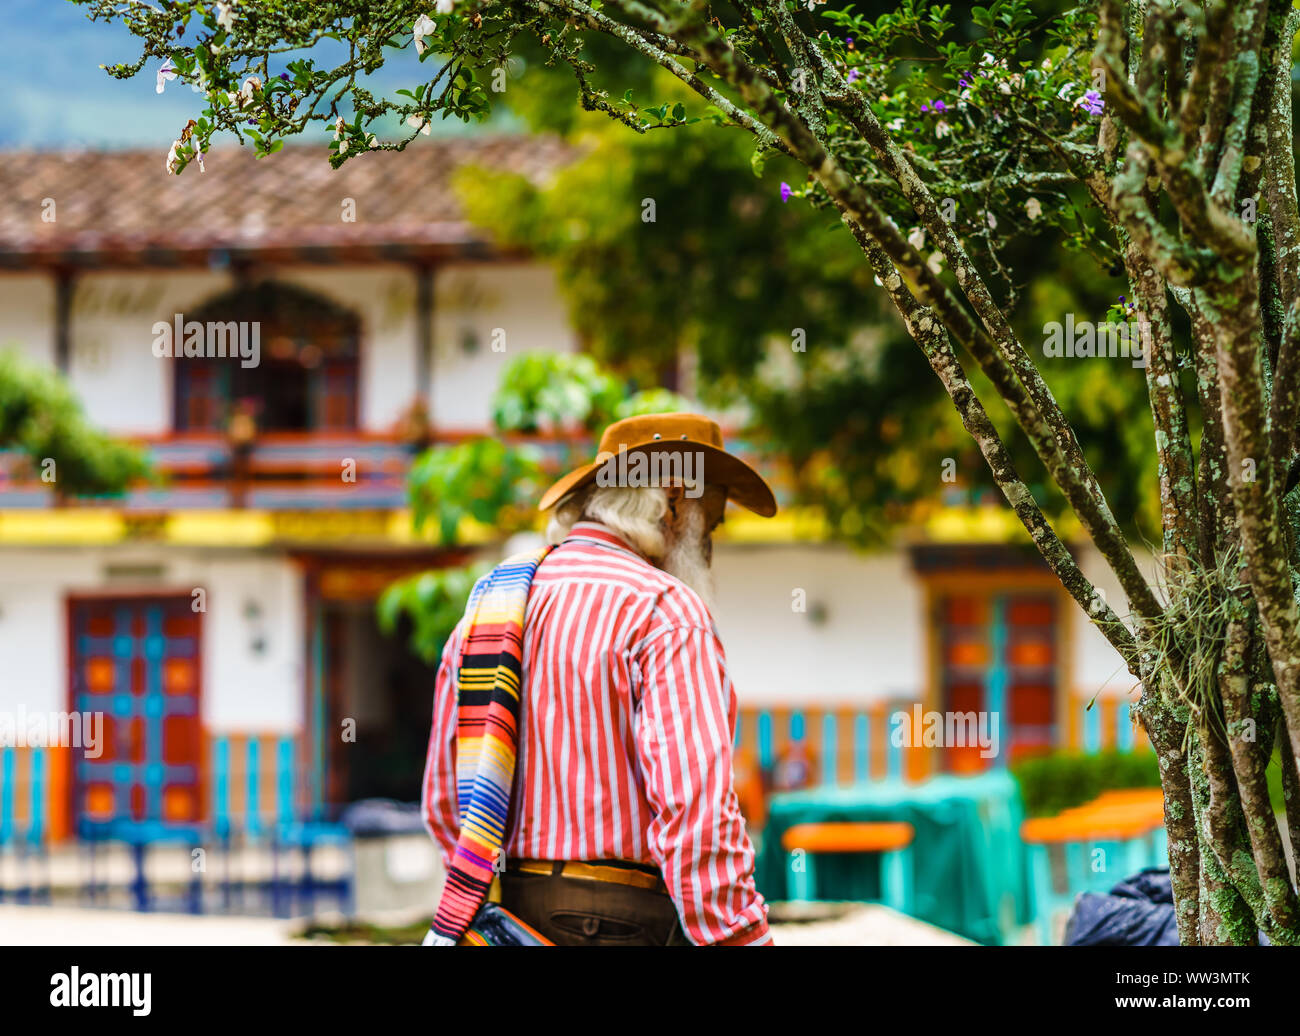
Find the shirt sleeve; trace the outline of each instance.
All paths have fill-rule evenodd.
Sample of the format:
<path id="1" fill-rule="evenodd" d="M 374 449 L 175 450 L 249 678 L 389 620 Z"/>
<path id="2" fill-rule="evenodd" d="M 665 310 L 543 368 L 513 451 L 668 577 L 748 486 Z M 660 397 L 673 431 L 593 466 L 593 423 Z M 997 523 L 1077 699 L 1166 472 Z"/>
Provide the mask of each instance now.
<path id="1" fill-rule="evenodd" d="M 435 680 L 432 724 L 422 788 L 422 812 L 427 830 L 442 849 L 445 861 L 449 863 L 453 857 L 459 834 L 456 763 L 457 691 L 455 673 L 461 642 L 461 629 L 459 623 L 446 643 Z"/>
<path id="2" fill-rule="evenodd" d="M 721 645 L 712 626 L 692 625 L 672 628 L 653 635 L 632 650 L 640 676 L 640 694 L 637 703 L 637 752 L 646 783 L 647 800 L 656 815 L 648 827 L 649 850 L 663 874 L 689 939 L 696 944 L 770 944 L 766 905 L 754 886 L 754 852 L 734 790 L 731 753 L 736 704 Z"/>

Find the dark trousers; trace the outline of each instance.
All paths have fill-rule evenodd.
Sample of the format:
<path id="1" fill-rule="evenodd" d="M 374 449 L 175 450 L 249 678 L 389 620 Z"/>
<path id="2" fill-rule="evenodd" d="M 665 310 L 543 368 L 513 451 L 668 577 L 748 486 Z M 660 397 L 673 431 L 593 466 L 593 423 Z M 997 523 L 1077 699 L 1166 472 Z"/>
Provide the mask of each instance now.
<path id="1" fill-rule="evenodd" d="M 662 892 L 609 882 L 542 874 L 525 873 L 508 869 L 501 876 L 501 905 L 559 946 L 651 946 L 690 945 L 683 932 L 676 908 L 670 896 Z"/>

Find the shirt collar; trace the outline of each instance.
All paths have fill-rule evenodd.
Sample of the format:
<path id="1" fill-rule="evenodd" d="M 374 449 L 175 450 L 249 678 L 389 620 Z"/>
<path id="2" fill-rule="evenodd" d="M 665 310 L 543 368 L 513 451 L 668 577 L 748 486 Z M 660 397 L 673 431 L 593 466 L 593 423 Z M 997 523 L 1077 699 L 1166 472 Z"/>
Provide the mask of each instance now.
<path id="1" fill-rule="evenodd" d="M 593 542 L 625 551 L 640 559 L 644 560 L 643 556 L 611 529 L 602 523 L 588 520 L 575 522 L 564 542 L 568 543 L 572 541 Z"/>

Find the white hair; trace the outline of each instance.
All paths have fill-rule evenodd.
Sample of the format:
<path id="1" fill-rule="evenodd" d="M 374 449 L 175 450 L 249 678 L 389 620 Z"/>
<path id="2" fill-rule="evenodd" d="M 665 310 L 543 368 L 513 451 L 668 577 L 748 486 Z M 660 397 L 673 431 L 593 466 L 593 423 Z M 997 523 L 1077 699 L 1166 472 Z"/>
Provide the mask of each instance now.
<path id="1" fill-rule="evenodd" d="M 549 544 L 559 544 L 579 520 L 597 521 L 607 526 L 645 556 L 657 560 L 663 556 L 665 549 L 664 518 L 668 510 L 667 492 L 659 487 L 594 486 L 568 494 L 556 506 L 547 528 L 546 537 Z"/>
<path id="2" fill-rule="evenodd" d="M 600 521 L 660 568 L 679 579 L 696 592 L 711 611 L 714 603 L 714 587 L 711 570 L 711 543 L 703 506 L 699 500 L 684 498 L 678 503 L 676 520 L 670 523 L 667 492 L 662 487 L 591 487 L 568 494 L 555 508 L 546 532 L 547 543 L 561 543 L 579 520 Z"/>
<path id="3" fill-rule="evenodd" d="M 683 498 L 677 506 L 677 514 L 660 567 L 696 591 L 711 613 L 714 607 L 715 593 L 711 567 L 712 547 L 703 504 L 697 499 Z"/>

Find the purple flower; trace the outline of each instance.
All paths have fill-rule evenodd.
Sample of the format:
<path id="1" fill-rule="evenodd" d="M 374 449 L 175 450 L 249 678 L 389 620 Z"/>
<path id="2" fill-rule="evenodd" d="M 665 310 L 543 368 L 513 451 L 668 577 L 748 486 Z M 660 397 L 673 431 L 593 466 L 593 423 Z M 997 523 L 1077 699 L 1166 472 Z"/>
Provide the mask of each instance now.
<path id="1" fill-rule="evenodd" d="M 279 74 L 279 78 L 283 81 L 288 82 L 290 78 L 287 72 L 283 72 Z"/>
<path id="2" fill-rule="evenodd" d="M 922 113 L 928 113 L 930 110 L 930 105 L 927 103 L 923 103 L 920 109 Z"/>
<path id="3" fill-rule="evenodd" d="M 947 107 L 944 101 L 940 99 L 933 102 L 933 107 L 936 112 L 941 112 L 946 111 Z"/>
<path id="4" fill-rule="evenodd" d="M 958 82 L 959 87 L 964 88 L 969 88 L 970 84 L 970 80 L 964 77 L 962 77 Z"/>
<path id="5" fill-rule="evenodd" d="M 847 79 L 849 83 L 856 81 L 860 76 L 859 70 L 855 68 L 850 70 Z"/>
<path id="6" fill-rule="evenodd" d="M 1089 90 L 1080 98 L 1075 103 L 1076 106 L 1081 107 L 1090 115 L 1101 115 L 1104 107 L 1104 101 L 1096 90 Z"/>
<path id="7" fill-rule="evenodd" d="M 792 189 L 788 183 L 782 182 L 780 186 L 780 193 L 783 203 L 788 201 L 792 194 Z"/>

